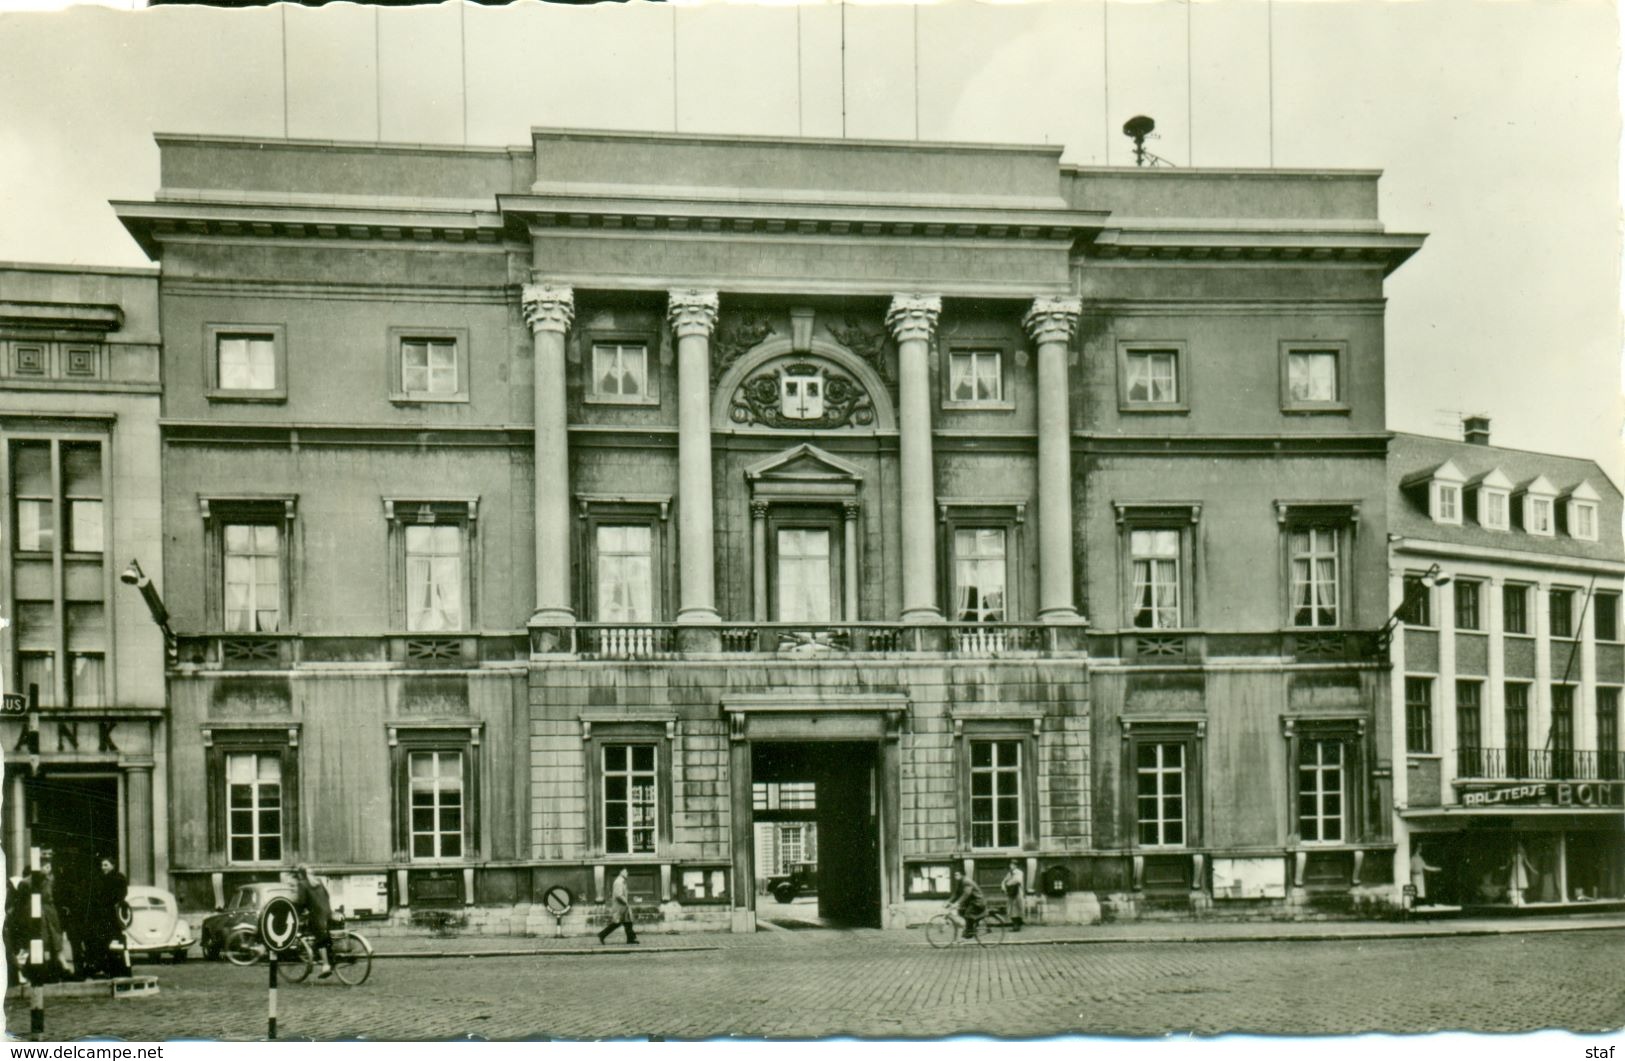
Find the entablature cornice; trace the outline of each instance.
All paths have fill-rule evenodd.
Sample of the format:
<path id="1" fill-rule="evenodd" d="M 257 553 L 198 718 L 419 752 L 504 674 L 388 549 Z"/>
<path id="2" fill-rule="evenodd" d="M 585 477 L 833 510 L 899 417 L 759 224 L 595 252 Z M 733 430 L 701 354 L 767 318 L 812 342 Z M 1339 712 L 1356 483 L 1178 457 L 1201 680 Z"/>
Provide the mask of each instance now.
<path id="1" fill-rule="evenodd" d="M 115 201 L 110 203 L 119 219 L 149 256 L 158 257 L 158 246 L 166 240 L 209 238 L 246 239 L 377 241 L 405 243 L 494 244 L 506 238 L 522 238 L 522 229 L 509 232 L 507 219 L 497 213 L 483 210 L 379 209 L 219 202 Z"/>
<path id="2" fill-rule="evenodd" d="M 1422 246 L 1426 236 L 1357 231 L 1283 230 L 1134 229 L 1111 227 L 1099 232 L 1081 248 L 1081 257 L 1092 260 L 1212 262 L 1226 264 L 1245 261 L 1382 266 L 1386 275 L 1399 267 Z"/>

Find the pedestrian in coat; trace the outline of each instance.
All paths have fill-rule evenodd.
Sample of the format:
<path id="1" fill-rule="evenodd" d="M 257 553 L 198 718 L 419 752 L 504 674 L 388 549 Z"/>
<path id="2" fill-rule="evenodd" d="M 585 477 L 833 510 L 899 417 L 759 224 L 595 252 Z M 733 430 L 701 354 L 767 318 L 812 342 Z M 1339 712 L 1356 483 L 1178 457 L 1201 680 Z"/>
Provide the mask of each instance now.
<path id="1" fill-rule="evenodd" d="M 1440 867 L 1429 864 L 1426 859 L 1419 844 L 1413 850 L 1410 862 L 1410 870 L 1411 882 L 1415 890 L 1416 901 L 1419 905 L 1428 900 L 1427 881 L 1427 873 L 1432 872 L 1440 872 Z"/>
<path id="2" fill-rule="evenodd" d="M 123 874 L 118 871 L 112 858 L 104 855 L 99 860 L 99 872 L 88 889 L 87 906 L 81 950 L 82 966 L 87 975 L 112 977 L 124 973 L 124 957 L 122 951 L 115 951 L 112 945 L 123 939 L 125 925 L 119 911 L 127 897 L 128 883 Z"/>
<path id="3" fill-rule="evenodd" d="M 1002 883 L 1007 899 L 1007 912 L 1014 931 L 1020 931 L 1024 924 L 1025 884 L 1024 872 L 1018 860 L 1012 859 Z"/>
<path id="4" fill-rule="evenodd" d="M 607 944 L 607 937 L 615 928 L 624 926 L 626 944 L 632 945 L 638 944 L 633 922 L 632 911 L 628 893 L 627 870 L 622 867 L 614 881 L 605 926 L 598 934 L 601 943 Z"/>

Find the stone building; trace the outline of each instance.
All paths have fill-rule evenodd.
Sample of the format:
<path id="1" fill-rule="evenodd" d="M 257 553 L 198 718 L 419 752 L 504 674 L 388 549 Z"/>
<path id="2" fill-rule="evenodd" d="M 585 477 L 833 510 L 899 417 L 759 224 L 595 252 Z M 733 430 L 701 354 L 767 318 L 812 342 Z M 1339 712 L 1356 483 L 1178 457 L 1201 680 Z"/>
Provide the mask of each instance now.
<path id="1" fill-rule="evenodd" d="M 1422 242 L 1381 228 L 1374 172 L 1103 170 L 1060 165 L 1060 148 L 535 130 L 525 147 L 490 149 L 163 136 L 159 195 L 114 207 L 163 272 L 165 593 L 183 635 L 172 671 L 173 878 L 185 904 L 208 905 L 232 885 L 305 859 L 331 875 L 353 908 L 397 917 L 448 906 L 488 925 L 553 928 L 542 899 L 566 888 L 582 918 L 623 865 L 642 914 L 669 927 L 751 927 L 773 904 L 755 894 L 755 826 L 791 819 L 816 827 L 820 913 L 837 923 L 902 926 L 942 901 L 953 867 L 993 884 L 1016 859 L 1054 921 L 1169 908 L 1291 906 L 1393 892 L 1389 741 L 1376 631 L 1384 619 L 1383 279 Z"/>
<path id="2" fill-rule="evenodd" d="M 164 639 L 137 593 L 118 579 L 131 559 L 156 574 L 162 554 L 159 484 L 159 326 L 156 269 L 91 269 L 0 263 L 0 495 L 6 502 L 0 533 L 0 613 L 10 621 L 0 633 L 5 692 L 27 696 L 30 685 L 37 690 L 38 713 L 0 715 L 6 774 L 4 845 L 11 874 L 23 872 L 31 845 L 51 850 L 65 901 L 96 869 L 97 856 L 111 856 L 134 884 L 163 883 L 169 871 Z"/>
<path id="3" fill-rule="evenodd" d="M 1595 909 L 1598 902 L 1625 902 L 1625 767 L 1620 744 L 1620 695 L 1625 682 L 1625 646 L 1620 643 L 1620 601 L 1625 582 L 1620 490 L 1593 461 L 1491 446 L 1489 419 L 1470 417 L 1462 441 L 1396 434 L 1390 449 L 1390 592 L 1399 626 L 1392 647 L 1393 761 L 1407 764 L 1394 780 L 1402 866 L 1423 907 Z"/>

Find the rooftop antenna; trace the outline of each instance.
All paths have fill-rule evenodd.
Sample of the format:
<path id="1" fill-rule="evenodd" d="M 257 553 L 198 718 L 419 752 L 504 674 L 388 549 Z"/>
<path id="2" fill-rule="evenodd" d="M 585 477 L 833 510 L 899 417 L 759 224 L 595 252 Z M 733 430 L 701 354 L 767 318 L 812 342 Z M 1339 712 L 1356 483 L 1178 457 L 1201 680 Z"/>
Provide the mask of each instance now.
<path id="1" fill-rule="evenodd" d="M 1135 164 L 1139 167 L 1154 166 L 1170 166 L 1170 163 L 1145 149 L 1145 140 L 1152 137 L 1156 122 L 1148 116 L 1138 115 L 1129 119 L 1123 126 L 1122 133 L 1134 141 Z"/>

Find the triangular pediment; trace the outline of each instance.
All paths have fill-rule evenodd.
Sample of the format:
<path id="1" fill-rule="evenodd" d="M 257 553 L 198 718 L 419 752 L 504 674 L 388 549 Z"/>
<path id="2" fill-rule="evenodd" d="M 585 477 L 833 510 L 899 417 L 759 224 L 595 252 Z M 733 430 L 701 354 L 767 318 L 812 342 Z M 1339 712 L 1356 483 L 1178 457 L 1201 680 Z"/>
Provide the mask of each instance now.
<path id="1" fill-rule="evenodd" d="M 1498 467 L 1477 475 L 1469 483 L 1476 488 L 1486 488 L 1494 490 L 1511 490 L 1514 484 L 1512 480 Z"/>
<path id="2" fill-rule="evenodd" d="M 863 480 L 863 472 L 859 467 L 811 444 L 805 443 L 747 466 L 745 472 L 747 480 L 752 482 L 771 481 L 808 483 L 819 482 L 855 482 Z"/>
<path id="3" fill-rule="evenodd" d="M 1567 499 L 1587 501 L 1600 501 L 1600 496 L 1587 480 L 1582 480 L 1581 482 L 1567 491 L 1563 496 Z"/>
<path id="4" fill-rule="evenodd" d="M 1556 497 L 1557 490 L 1550 480 L 1545 475 L 1539 475 L 1522 485 L 1519 492 L 1521 493 L 1547 497 Z"/>

